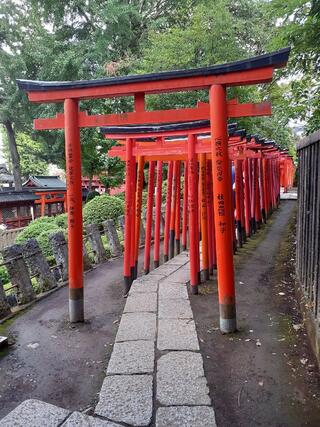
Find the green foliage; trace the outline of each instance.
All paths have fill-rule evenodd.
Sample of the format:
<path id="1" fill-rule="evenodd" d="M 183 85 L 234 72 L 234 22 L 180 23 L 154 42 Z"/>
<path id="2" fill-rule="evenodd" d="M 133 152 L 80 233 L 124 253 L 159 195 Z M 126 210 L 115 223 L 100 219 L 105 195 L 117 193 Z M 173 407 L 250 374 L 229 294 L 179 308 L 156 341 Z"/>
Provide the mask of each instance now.
<path id="1" fill-rule="evenodd" d="M 305 0 L 290 0 L 283 2 L 280 0 L 273 0 L 267 3 L 266 12 L 277 22 L 282 24 L 275 27 L 273 37 L 268 45 L 269 49 L 276 49 L 285 45 L 290 45 L 292 48 L 288 67 L 280 74 L 289 81 L 286 95 L 289 101 L 284 102 L 288 105 L 287 112 L 289 118 L 302 122 L 305 126 L 306 133 L 312 132 L 320 128 L 320 69 L 319 65 L 320 51 L 320 4 L 318 0 L 309 1 Z"/>
<path id="2" fill-rule="evenodd" d="M 63 213 L 63 214 L 58 215 L 54 217 L 54 222 L 58 227 L 63 229 L 67 229 L 68 223 L 67 225 L 68 217 L 67 213 Z"/>
<path id="3" fill-rule="evenodd" d="M 4 285 L 10 282 L 9 276 L 7 270 L 5 266 L 0 266 L 0 282 L 3 286 Z"/>
<path id="4" fill-rule="evenodd" d="M 53 221 L 46 221 L 44 216 L 43 218 L 37 220 L 32 222 L 19 233 L 16 239 L 17 244 L 18 243 L 22 243 L 28 240 L 29 239 L 33 238 L 37 239 L 42 232 L 46 230 L 52 230 L 53 233 L 58 227 Z"/>
<path id="5" fill-rule="evenodd" d="M 56 226 L 53 228 L 47 228 L 40 233 L 37 237 L 36 240 L 37 240 L 42 251 L 45 257 L 52 257 L 53 253 L 49 237 L 51 234 L 56 233 L 60 231 L 65 232 L 65 230 Z"/>
<path id="6" fill-rule="evenodd" d="M 48 170 L 48 164 L 46 160 L 46 156 L 43 144 L 39 141 L 34 140 L 28 135 L 19 131 L 16 135 L 16 141 L 20 159 L 21 173 L 25 180 L 31 175 L 40 175 L 47 174 Z M 3 139 L 4 154 L 7 164 L 11 166 L 10 154 L 9 156 L 8 140 L 4 132 L 2 133 Z"/>
<path id="7" fill-rule="evenodd" d="M 239 121 L 262 135 L 267 127 L 272 131 L 287 128 L 290 119 L 307 121 L 308 132 L 320 126 L 319 31 L 319 2 L 302 0 L 181 0 L 131 0 L 85 1 L 60 2 L 29 0 L 22 2 L 3 0 L 0 6 L 0 123 L 10 119 L 16 132 L 23 132 L 23 143 L 18 143 L 24 173 L 30 173 L 28 168 L 41 168 L 45 164 L 29 161 L 33 152 L 39 162 L 52 162 L 65 167 L 64 138 L 62 131 L 32 132 L 32 118 L 52 116 L 62 109 L 61 105 L 38 105 L 28 102 L 27 97 L 16 87 L 15 78 L 25 78 L 43 80 L 65 80 L 88 79 L 109 76 L 202 66 L 236 60 L 289 45 L 293 46 L 290 63 L 287 71 L 278 71 L 277 77 L 286 76 L 288 83 L 284 85 L 277 80 L 272 85 L 229 89 L 228 97 L 238 96 L 241 102 L 258 102 L 269 97 L 273 99 L 274 116 L 270 119 L 248 119 Z M 98 175 L 108 190 L 123 181 L 124 169 L 123 162 L 105 155 L 113 142 L 107 141 L 93 129 L 83 129 L 81 133 L 83 174 L 89 176 Z M 199 100 L 207 101 L 208 95 L 205 91 L 146 96 L 147 105 L 149 109 L 193 106 Z M 125 97 L 120 99 L 88 100 L 82 102 L 82 107 L 90 114 L 132 111 L 133 107 L 132 99 Z M 291 146 L 293 139 L 289 130 L 280 135 L 281 143 Z M 30 154 L 22 152 L 22 145 L 30 146 L 32 140 L 33 144 Z M 283 86 L 285 96 L 279 95 Z"/>
<path id="8" fill-rule="evenodd" d="M 123 201 L 116 197 L 112 196 L 104 195 L 99 196 L 101 197 L 96 197 L 85 205 L 83 209 L 83 216 L 84 224 L 89 224 L 94 223 L 100 225 L 104 221 L 108 219 L 112 219 L 116 221 L 118 217 L 124 213 L 124 205 Z"/>
<path id="9" fill-rule="evenodd" d="M 121 192 L 121 193 L 116 194 L 112 197 L 116 197 L 123 201 L 125 201 L 125 192 Z"/>
<path id="10" fill-rule="evenodd" d="M 32 238 L 37 240 L 43 253 L 47 257 L 53 256 L 53 254 L 49 240 L 49 235 L 55 233 L 59 231 L 66 231 L 55 222 L 57 220 L 53 217 L 42 217 L 32 222 L 19 233 L 16 239 L 16 243 L 23 243 Z"/>
<path id="11" fill-rule="evenodd" d="M 229 61 L 233 61 L 253 55 L 260 54 L 267 50 L 273 36 L 272 26 L 275 22 L 273 15 L 265 17 L 266 1 L 262 0 L 251 1 L 247 0 L 210 0 L 197 2 L 183 25 L 178 22 L 174 25 L 161 31 L 152 29 L 149 33 L 149 38 L 143 50 L 142 55 L 136 67 L 139 72 L 146 72 L 170 69 L 199 67 Z M 272 118 L 260 118 L 238 119 L 239 127 L 243 126 L 251 133 L 255 132 L 262 136 L 271 137 L 284 146 L 292 146 L 294 142 L 292 133 L 288 126 L 290 117 L 289 101 L 286 95 L 287 87 L 283 84 L 279 84 L 275 81 L 272 85 L 228 88 L 228 98 L 238 97 L 240 102 L 260 102 L 267 98 L 272 98 L 273 114 Z M 154 95 L 147 97 L 148 109 L 196 106 L 197 100 L 208 101 L 208 93 L 204 91 Z"/>

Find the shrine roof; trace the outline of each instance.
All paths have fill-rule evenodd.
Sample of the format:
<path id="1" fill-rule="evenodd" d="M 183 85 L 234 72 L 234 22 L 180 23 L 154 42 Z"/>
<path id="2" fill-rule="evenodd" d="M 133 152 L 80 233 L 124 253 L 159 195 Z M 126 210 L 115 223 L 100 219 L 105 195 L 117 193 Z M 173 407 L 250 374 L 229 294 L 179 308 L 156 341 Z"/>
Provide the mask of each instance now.
<path id="1" fill-rule="evenodd" d="M 108 86 L 124 85 L 132 83 L 138 83 L 162 81 L 169 80 L 192 77 L 205 77 L 252 70 L 266 67 L 281 68 L 286 64 L 290 53 L 290 48 L 285 48 L 278 51 L 233 62 L 191 69 L 166 71 L 153 73 L 102 78 L 93 80 L 61 81 L 39 81 L 19 79 L 17 81 L 19 88 L 29 92 L 41 92 L 72 89 L 90 88 Z"/>
<path id="2" fill-rule="evenodd" d="M 137 125 L 115 126 L 106 126 L 100 128 L 101 133 L 105 135 L 107 134 L 111 136 L 114 134 L 121 134 L 125 135 L 136 134 L 143 134 L 164 132 L 181 131 L 187 130 L 210 128 L 210 120 L 195 120 L 197 121 L 181 122 L 158 124 Z M 237 123 L 228 124 L 228 132 L 234 132 L 237 127 Z"/>

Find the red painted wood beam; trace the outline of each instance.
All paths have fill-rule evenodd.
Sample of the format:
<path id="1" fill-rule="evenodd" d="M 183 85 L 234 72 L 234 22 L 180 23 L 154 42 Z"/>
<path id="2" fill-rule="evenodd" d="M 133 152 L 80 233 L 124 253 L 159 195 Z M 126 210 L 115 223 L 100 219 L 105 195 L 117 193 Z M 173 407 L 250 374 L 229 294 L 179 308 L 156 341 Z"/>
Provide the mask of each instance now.
<path id="1" fill-rule="evenodd" d="M 55 90 L 28 92 L 28 97 L 31 102 L 47 103 L 56 102 L 63 102 L 66 98 L 78 99 L 103 98 L 125 96 L 133 96 L 138 93 L 144 93 L 148 94 L 163 93 L 204 89 L 208 89 L 215 84 L 222 84 L 226 86 L 253 85 L 251 84 L 267 83 L 272 81 L 274 66 L 259 68 L 250 70 L 234 72 L 218 75 L 185 77 L 177 79 L 171 79 L 155 81 L 128 83 L 96 87 L 86 87 L 75 89 Z"/>
<path id="2" fill-rule="evenodd" d="M 198 103 L 198 106 L 194 108 L 174 109 L 151 111 L 144 111 L 144 98 L 138 97 L 135 98 L 135 112 L 131 112 L 119 114 L 93 115 L 88 115 L 87 112 L 79 112 L 79 127 L 95 127 L 115 125 L 119 125 L 157 123 L 171 123 L 174 117 L 174 122 L 179 122 L 199 120 L 208 120 L 210 115 L 209 108 L 209 104 L 205 103 Z M 272 114 L 270 102 L 266 102 L 255 104 L 237 104 L 233 100 L 228 102 L 228 118 L 235 118 L 253 116 L 268 116 Z M 64 129 L 64 114 L 58 113 L 54 118 L 39 118 L 34 120 L 34 130 Z"/>

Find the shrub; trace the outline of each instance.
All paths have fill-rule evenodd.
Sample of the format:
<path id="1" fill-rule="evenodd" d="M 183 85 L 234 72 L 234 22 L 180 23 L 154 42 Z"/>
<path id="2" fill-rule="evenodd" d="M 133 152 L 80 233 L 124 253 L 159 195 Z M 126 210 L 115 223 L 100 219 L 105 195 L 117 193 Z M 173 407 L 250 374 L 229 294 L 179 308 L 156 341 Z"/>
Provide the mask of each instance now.
<path id="1" fill-rule="evenodd" d="M 44 217 L 40 217 L 31 222 L 31 224 L 35 224 L 36 222 L 36 224 L 45 223 L 53 223 L 55 221 L 55 217 L 54 216 L 48 217 L 50 216 L 42 216 Z"/>
<path id="2" fill-rule="evenodd" d="M 22 243 L 32 238 L 38 238 L 40 234 L 44 231 L 50 230 L 50 232 L 54 232 L 55 230 L 59 228 L 55 223 L 50 221 L 50 222 L 36 220 L 32 222 L 19 233 L 16 239 L 17 244 L 18 243 Z"/>
<path id="3" fill-rule="evenodd" d="M 88 224 L 93 223 L 100 225 L 104 221 L 108 219 L 112 219 L 116 221 L 118 217 L 124 213 L 124 202 L 117 197 L 105 195 L 101 195 L 100 197 L 96 197 L 86 204 L 83 209 L 83 218 L 84 224 Z"/>
<path id="4" fill-rule="evenodd" d="M 61 231 L 65 231 L 63 228 L 58 226 L 55 221 L 54 217 L 48 221 L 44 221 L 46 217 L 42 217 L 37 220 L 32 222 L 23 230 L 19 233 L 16 239 L 16 243 L 23 243 L 32 238 L 35 238 L 38 242 L 41 249 L 45 257 L 53 256 L 53 254 L 49 240 L 49 235 L 56 232 Z"/>
<path id="5" fill-rule="evenodd" d="M 122 193 L 115 194 L 113 197 L 119 198 L 120 200 L 125 201 L 125 192 L 120 192 Z"/>
<path id="6" fill-rule="evenodd" d="M 42 251 L 45 257 L 48 258 L 53 256 L 53 253 L 50 241 L 49 240 L 49 236 L 52 234 L 60 231 L 65 232 L 65 230 L 56 226 L 55 227 L 54 229 L 47 229 L 43 231 L 42 232 L 36 239 L 37 240 Z"/>
<path id="7" fill-rule="evenodd" d="M 54 220 L 54 223 L 59 227 L 65 229 L 67 229 L 68 225 L 67 223 L 68 219 L 67 213 L 62 213 L 64 214 L 57 215 Z"/>

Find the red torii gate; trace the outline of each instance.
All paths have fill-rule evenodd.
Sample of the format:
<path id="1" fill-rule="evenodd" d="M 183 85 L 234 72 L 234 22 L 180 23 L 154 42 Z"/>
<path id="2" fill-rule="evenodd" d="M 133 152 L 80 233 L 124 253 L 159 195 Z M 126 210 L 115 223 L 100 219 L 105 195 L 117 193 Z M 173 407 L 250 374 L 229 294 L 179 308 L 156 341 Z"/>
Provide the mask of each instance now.
<path id="1" fill-rule="evenodd" d="M 231 228 L 231 218 L 229 186 L 227 132 L 227 118 L 259 113 L 259 109 L 271 110 L 266 106 L 241 105 L 227 102 L 226 95 L 227 87 L 271 82 L 274 70 L 286 66 L 290 50 L 286 48 L 279 51 L 236 62 L 195 69 L 164 72 L 85 81 L 63 82 L 47 82 L 23 80 L 17 80 L 19 87 L 27 92 L 30 101 L 39 103 L 64 102 L 64 114 L 51 119 L 39 119 L 35 121 L 35 129 L 65 129 L 66 168 L 67 182 L 69 258 L 69 306 L 70 322 L 84 321 L 82 247 L 81 173 L 80 127 L 92 127 L 116 124 L 161 123 L 170 122 L 174 116 L 176 121 L 185 121 L 199 119 L 210 119 L 212 143 L 211 151 L 214 188 L 214 207 L 220 210 L 220 218 L 215 215 L 216 235 L 218 249 L 217 255 L 220 314 L 220 326 L 222 331 L 231 332 L 236 329 L 236 320 L 233 266 L 232 257 L 232 248 L 230 244 Z M 158 111 L 145 111 L 145 95 L 157 93 L 209 89 L 209 106 L 201 104 L 196 108 Z M 120 96 L 134 96 L 135 112 L 112 115 L 89 116 L 79 110 L 79 101 L 92 98 L 122 97 Z M 222 232 L 218 225 L 225 222 L 226 227 Z"/>

